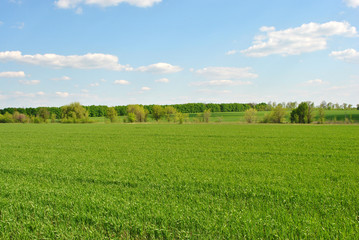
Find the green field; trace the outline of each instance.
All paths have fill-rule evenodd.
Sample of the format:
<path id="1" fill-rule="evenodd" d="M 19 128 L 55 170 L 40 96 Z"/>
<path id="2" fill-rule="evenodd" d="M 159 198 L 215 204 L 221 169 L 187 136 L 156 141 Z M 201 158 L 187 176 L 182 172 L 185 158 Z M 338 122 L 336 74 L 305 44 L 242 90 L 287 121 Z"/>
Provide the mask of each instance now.
<path id="1" fill-rule="evenodd" d="M 104 239 L 133 238 L 137 239 L 154 238 L 172 239 L 176 238 L 201 239 L 287 239 L 357 239 L 359 235 L 359 127 L 355 125 L 331 125 L 211 124 L 43 124 L 0 124 L 0 239 Z"/>

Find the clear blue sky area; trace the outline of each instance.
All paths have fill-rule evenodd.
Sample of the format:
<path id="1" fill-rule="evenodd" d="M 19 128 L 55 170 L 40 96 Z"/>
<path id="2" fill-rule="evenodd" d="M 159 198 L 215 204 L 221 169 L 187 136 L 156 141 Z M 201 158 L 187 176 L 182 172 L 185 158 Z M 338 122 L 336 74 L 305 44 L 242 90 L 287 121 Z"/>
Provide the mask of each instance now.
<path id="1" fill-rule="evenodd" d="M 276 0 L 270 1 L 248 0 L 47 0 L 0 0 L 0 107 L 60 106 L 75 101 L 88 105 L 165 104 L 195 102 L 238 102 L 242 103 L 253 102 L 313 101 L 318 104 L 322 101 L 355 104 L 359 104 L 359 0 L 310 1 L 306 0 Z"/>

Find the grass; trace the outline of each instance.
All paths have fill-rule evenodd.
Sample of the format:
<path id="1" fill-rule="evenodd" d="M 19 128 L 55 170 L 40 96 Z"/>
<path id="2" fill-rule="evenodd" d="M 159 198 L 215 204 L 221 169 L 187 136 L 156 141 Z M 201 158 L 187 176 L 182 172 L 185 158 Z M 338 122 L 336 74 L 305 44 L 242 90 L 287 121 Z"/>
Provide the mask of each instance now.
<path id="1" fill-rule="evenodd" d="M 187 125 L 151 124 L 0 124 L 0 239 L 71 239 L 156 238 L 171 239 L 175 238 L 202 239 L 287 239 L 332 239 L 341 238 L 356 239 L 359 235 L 359 128 L 355 125 L 277 125 L 191 124 Z"/>

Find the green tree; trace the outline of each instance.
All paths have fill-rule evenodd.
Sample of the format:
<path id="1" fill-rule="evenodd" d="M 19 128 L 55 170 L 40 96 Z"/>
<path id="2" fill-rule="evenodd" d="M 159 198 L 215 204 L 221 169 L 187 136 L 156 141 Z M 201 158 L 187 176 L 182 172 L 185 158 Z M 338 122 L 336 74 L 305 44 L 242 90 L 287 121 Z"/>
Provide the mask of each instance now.
<path id="1" fill-rule="evenodd" d="M 152 110 L 152 118 L 158 122 L 161 119 L 164 114 L 164 110 L 162 106 L 157 105 L 153 105 Z"/>
<path id="2" fill-rule="evenodd" d="M 109 107 L 107 110 L 106 114 L 106 118 L 108 118 L 112 123 L 116 121 L 117 120 L 117 116 L 118 114 L 114 107 Z"/>
<path id="3" fill-rule="evenodd" d="M 290 119 L 292 123 L 311 123 L 313 120 L 314 104 L 310 102 L 301 102 L 297 108 L 292 110 Z"/>
<path id="4" fill-rule="evenodd" d="M 211 109 L 206 109 L 208 110 L 204 110 L 203 115 L 203 121 L 207 123 L 209 122 L 211 114 Z"/>
<path id="5" fill-rule="evenodd" d="M 141 105 L 128 105 L 127 108 L 128 120 L 130 120 L 130 113 L 133 113 L 136 117 L 136 122 L 146 122 L 149 113 L 147 109 L 146 109 Z"/>
<path id="6" fill-rule="evenodd" d="M 271 112 L 264 117 L 263 122 L 266 123 L 283 123 L 285 119 L 286 114 L 286 109 L 280 104 L 276 105 Z"/>
<path id="7" fill-rule="evenodd" d="M 39 108 L 38 112 L 37 116 L 38 114 L 38 117 L 42 119 L 42 121 L 46 123 L 47 122 L 47 118 L 48 120 L 50 116 L 49 110 L 48 112 L 47 108 L 41 107 L 43 108 Z"/>
<path id="8" fill-rule="evenodd" d="M 325 122 L 325 111 L 323 107 L 320 107 L 318 110 L 319 118 L 319 122 L 320 124 L 324 124 Z"/>
<path id="9" fill-rule="evenodd" d="M 164 109 L 164 114 L 168 122 L 172 121 L 171 120 L 174 116 L 174 114 L 178 111 L 172 106 L 166 106 Z"/>
<path id="10" fill-rule="evenodd" d="M 245 111 L 245 116 L 244 116 L 247 123 L 255 123 L 256 121 L 257 115 L 256 117 L 257 113 L 257 110 L 253 108 L 251 108 Z"/>
<path id="11" fill-rule="evenodd" d="M 75 102 L 68 105 L 63 106 L 61 107 L 62 115 L 62 122 L 67 123 L 74 122 L 72 123 L 77 123 L 81 122 L 84 123 L 89 122 L 89 115 L 87 110 L 78 102 Z"/>

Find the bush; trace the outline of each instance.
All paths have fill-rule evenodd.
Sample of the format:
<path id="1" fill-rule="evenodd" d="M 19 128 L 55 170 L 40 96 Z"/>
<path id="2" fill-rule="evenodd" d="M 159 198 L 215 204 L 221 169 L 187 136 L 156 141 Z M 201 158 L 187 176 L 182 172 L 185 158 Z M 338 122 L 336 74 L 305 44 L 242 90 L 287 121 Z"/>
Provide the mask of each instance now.
<path id="1" fill-rule="evenodd" d="M 256 121 L 257 115 L 256 117 L 257 113 L 257 110 L 252 108 L 249 109 L 245 111 L 245 116 L 244 116 L 247 123 L 255 123 Z"/>
<path id="2" fill-rule="evenodd" d="M 307 102 L 301 102 L 298 107 L 292 110 L 290 119 L 292 123 L 311 123 L 313 120 L 313 113 L 314 107 L 313 103 Z"/>
<path id="3" fill-rule="evenodd" d="M 203 121 L 207 123 L 209 122 L 211 114 L 211 109 L 208 109 L 204 111 L 203 114 Z"/>
<path id="4" fill-rule="evenodd" d="M 62 115 L 61 123 L 86 123 L 90 122 L 89 117 L 88 111 L 82 106 L 77 102 L 75 102 L 68 105 L 61 107 Z"/>
<path id="5" fill-rule="evenodd" d="M 164 111 L 163 107 L 162 107 L 158 105 L 154 105 L 152 108 L 152 118 L 157 121 L 159 121 L 162 117 L 164 115 Z"/>
<path id="6" fill-rule="evenodd" d="M 147 122 L 147 118 L 149 113 L 150 112 L 141 105 L 128 105 L 127 107 L 127 111 L 129 123 L 130 122 L 132 121 L 129 119 L 133 117 L 132 114 L 136 115 L 135 116 L 135 121 L 132 122 Z M 131 114 L 131 117 L 130 116 Z"/>
<path id="7" fill-rule="evenodd" d="M 263 123 L 283 123 L 285 119 L 286 113 L 286 109 L 281 106 L 283 105 L 279 104 L 270 112 L 270 113 L 264 116 Z"/>
<path id="8" fill-rule="evenodd" d="M 114 107 L 110 107 L 109 109 L 108 107 L 106 114 L 106 118 L 110 119 L 110 121 L 113 122 L 111 123 L 116 122 L 118 114 Z"/>
<path id="9" fill-rule="evenodd" d="M 6 111 L 4 115 L 0 115 L 0 123 L 12 123 L 14 122 L 13 117 L 13 115 L 7 112 Z"/>
<path id="10" fill-rule="evenodd" d="M 164 111 L 163 111 L 166 118 L 169 123 L 173 117 L 174 119 L 174 115 L 178 112 L 177 111 L 174 107 L 170 106 L 166 106 L 164 109 Z"/>

